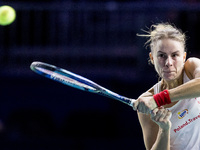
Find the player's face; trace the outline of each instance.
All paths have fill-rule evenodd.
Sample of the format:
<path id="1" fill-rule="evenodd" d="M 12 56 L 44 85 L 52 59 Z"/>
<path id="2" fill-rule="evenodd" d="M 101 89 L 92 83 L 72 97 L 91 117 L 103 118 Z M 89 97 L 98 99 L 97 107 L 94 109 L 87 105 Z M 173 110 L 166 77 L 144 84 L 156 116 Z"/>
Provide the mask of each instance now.
<path id="1" fill-rule="evenodd" d="M 150 58 L 152 63 L 153 63 L 156 70 L 160 77 L 167 81 L 173 80 L 179 78 L 182 72 L 184 65 L 186 57 L 186 52 L 184 52 L 184 47 L 182 43 L 178 41 L 171 39 L 161 39 L 163 40 L 158 40 L 156 44 L 152 53 L 150 53 Z"/>

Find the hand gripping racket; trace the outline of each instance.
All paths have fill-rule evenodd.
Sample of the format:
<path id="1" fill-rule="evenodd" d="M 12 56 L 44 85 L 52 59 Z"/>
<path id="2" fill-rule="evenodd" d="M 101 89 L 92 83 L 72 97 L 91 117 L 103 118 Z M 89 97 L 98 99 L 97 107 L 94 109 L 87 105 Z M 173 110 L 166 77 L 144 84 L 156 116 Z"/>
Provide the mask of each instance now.
<path id="1" fill-rule="evenodd" d="M 124 103 L 130 106 L 134 105 L 133 104 L 136 100 L 122 96 L 107 89 L 84 77 L 81 76 L 66 70 L 46 63 L 40 62 L 33 62 L 30 67 L 33 71 L 43 76 L 61 83 L 67 85 L 81 90 L 90 92 L 94 93 L 114 99 Z"/>

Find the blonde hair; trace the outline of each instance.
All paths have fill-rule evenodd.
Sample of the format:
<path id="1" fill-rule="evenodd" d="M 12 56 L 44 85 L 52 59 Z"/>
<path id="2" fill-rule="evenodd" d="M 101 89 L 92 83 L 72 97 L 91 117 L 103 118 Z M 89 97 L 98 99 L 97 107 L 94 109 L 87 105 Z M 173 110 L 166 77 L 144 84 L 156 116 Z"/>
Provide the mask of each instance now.
<path id="1" fill-rule="evenodd" d="M 149 38 L 145 44 L 146 46 L 150 46 L 151 51 L 153 51 L 155 43 L 159 40 L 161 39 L 168 38 L 175 40 L 176 40 L 182 43 L 184 47 L 185 52 L 186 50 L 186 37 L 184 33 L 179 29 L 175 27 L 175 26 L 168 23 L 158 23 L 160 24 L 152 25 L 149 30 L 150 31 L 141 30 L 143 31 L 147 33 L 148 34 L 137 34 L 137 36 L 140 36 Z"/>

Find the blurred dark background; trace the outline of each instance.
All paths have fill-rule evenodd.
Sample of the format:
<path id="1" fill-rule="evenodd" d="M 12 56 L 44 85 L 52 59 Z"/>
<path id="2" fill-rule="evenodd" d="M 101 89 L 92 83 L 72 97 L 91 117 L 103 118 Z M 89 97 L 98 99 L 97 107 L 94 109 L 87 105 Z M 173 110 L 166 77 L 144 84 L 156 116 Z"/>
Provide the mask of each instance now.
<path id="1" fill-rule="evenodd" d="M 184 31 L 188 37 L 187 45 L 188 53 L 188 57 L 193 56 L 199 57 L 200 53 L 199 37 L 200 33 L 200 2 L 193 0 L 147 1 L 137 0 L 118 0 L 113 1 L 97 0 L 1 0 L 0 5 L 9 5 L 16 9 L 17 15 L 15 22 L 8 26 L 0 26 L 0 121 L 0 149 L 41 150 L 121 150 L 144 149 L 143 138 L 137 115 L 129 106 L 113 100 L 93 94 L 77 90 L 55 82 L 40 76 L 36 74 L 29 69 L 30 64 L 34 61 L 41 61 L 59 66 L 86 77 L 109 89 L 127 97 L 136 98 L 159 80 L 152 66 L 148 65 L 148 56 L 149 50 L 145 48 L 144 44 L 147 39 L 135 36 L 138 33 L 143 33 L 140 29 L 145 29 L 154 23 L 165 22 L 171 22 Z"/>

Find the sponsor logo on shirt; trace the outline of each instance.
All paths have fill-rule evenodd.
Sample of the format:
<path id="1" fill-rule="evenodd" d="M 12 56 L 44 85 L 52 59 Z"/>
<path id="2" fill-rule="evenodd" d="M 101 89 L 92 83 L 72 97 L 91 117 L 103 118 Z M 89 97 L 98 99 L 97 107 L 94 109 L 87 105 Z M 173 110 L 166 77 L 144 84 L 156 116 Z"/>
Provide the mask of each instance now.
<path id="1" fill-rule="evenodd" d="M 184 123 L 176 128 L 172 130 L 176 133 L 180 131 L 180 130 L 194 122 L 200 119 L 200 112 L 196 117 L 186 120 L 185 123 Z"/>
<path id="2" fill-rule="evenodd" d="M 200 100 L 196 101 L 199 103 L 197 104 L 200 104 Z"/>
<path id="3" fill-rule="evenodd" d="M 184 109 L 183 111 L 176 113 L 178 114 L 178 118 L 181 119 L 185 117 L 186 115 L 187 113 L 188 115 L 188 109 Z"/>

